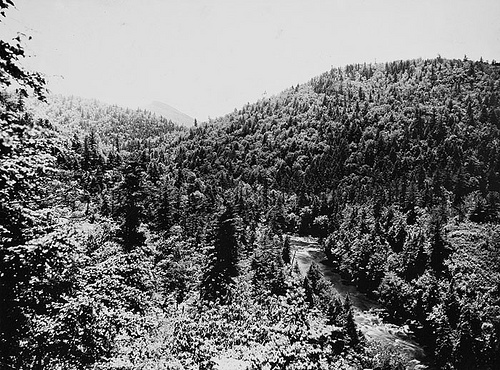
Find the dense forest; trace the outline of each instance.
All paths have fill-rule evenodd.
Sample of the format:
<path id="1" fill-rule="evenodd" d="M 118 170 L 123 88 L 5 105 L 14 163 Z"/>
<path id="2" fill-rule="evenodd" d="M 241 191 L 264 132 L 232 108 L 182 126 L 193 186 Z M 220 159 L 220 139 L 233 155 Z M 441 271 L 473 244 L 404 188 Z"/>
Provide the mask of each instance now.
<path id="1" fill-rule="evenodd" d="M 334 69 L 274 96 L 245 106 L 221 118 L 186 129 L 146 111 L 125 109 L 74 97 L 50 96 L 44 89 L 44 78 L 21 67 L 24 54 L 21 44 L 1 41 L 0 146 L 0 367 L 7 369 L 406 369 L 424 367 L 397 348 L 366 339 L 356 326 L 350 296 L 340 296 L 314 263 L 303 277 L 294 261 L 290 235 L 316 237 L 328 258 L 327 263 L 350 283 L 383 305 L 391 322 L 408 325 L 428 351 L 430 366 L 442 369 L 499 369 L 500 357 L 500 65 L 494 62 L 443 59 L 398 61 L 384 64 L 358 64 Z M 12 2 L 0 1 L 2 11 Z"/>

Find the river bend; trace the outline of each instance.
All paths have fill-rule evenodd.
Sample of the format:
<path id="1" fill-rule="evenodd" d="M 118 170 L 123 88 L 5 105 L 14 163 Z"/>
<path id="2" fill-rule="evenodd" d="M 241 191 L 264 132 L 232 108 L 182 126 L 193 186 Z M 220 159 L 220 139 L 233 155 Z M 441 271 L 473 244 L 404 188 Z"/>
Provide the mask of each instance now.
<path id="1" fill-rule="evenodd" d="M 425 353 L 422 347 L 417 344 L 413 337 L 412 333 L 406 325 L 400 326 L 384 321 L 385 310 L 376 302 L 357 290 L 355 286 L 347 284 L 343 281 L 339 274 L 334 271 L 326 262 L 326 256 L 314 238 L 292 236 L 291 239 L 292 252 L 302 274 L 305 275 L 310 266 L 313 261 L 317 263 L 326 279 L 333 283 L 334 288 L 343 297 L 347 294 L 349 294 L 353 307 L 354 318 L 358 327 L 368 340 L 375 340 L 385 343 L 389 343 L 407 353 L 417 360 L 421 360 L 425 362 Z M 420 364 L 414 367 L 423 369 L 428 367 Z"/>

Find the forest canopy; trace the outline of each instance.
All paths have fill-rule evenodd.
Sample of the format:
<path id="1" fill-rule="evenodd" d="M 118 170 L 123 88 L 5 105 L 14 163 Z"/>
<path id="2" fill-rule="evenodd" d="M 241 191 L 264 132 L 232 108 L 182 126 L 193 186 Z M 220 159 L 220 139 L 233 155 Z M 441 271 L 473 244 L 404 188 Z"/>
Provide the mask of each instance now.
<path id="1" fill-rule="evenodd" d="M 427 350 L 430 365 L 445 369 L 500 369 L 500 139 L 500 66 L 493 62 L 437 58 L 354 65 L 333 69 L 304 83 L 218 118 L 188 129 L 143 110 L 132 110 L 74 97 L 46 95 L 42 75 L 22 68 L 23 48 L 20 39 L 0 42 L 0 344 L 0 367 L 8 369 L 73 369 L 216 368 L 229 359 L 249 368 L 331 369 L 336 368 L 416 368 L 423 365 L 397 348 L 366 339 L 356 323 L 351 297 L 340 295 L 315 263 L 302 275 L 294 257 L 301 237 L 316 238 L 327 258 L 326 265 L 370 298 L 379 301 L 393 324 L 406 325 Z M 1 18 L 12 1 L 0 1 Z M 6 90 L 17 82 L 19 91 Z"/>

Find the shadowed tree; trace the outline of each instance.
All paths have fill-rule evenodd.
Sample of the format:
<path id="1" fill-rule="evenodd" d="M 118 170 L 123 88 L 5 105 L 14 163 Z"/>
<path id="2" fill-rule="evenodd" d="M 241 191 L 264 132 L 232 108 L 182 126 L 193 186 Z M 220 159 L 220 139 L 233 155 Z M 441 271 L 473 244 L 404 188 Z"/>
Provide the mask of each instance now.
<path id="1" fill-rule="evenodd" d="M 320 292 L 321 286 L 320 282 L 322 278 L 322 274 L 318 265 L 318 264 L 313 261 L 304 279 L 304 286 L 306 293 L 306 299 L 312 307 L 314 304 L 316 294 L 317 296 Z"/>
<path id="2" fill-rule="evenodd" d="M 444 261 L 447 259 L 451 252 L 446 242 L 443 238 L 441 232 L 443 222 L 441 219 L 441 213 L 435 211 L 431 218 L 429 230 L 429 239 L 431 248 L 430 261 L 430 266 L 436 273 L 438 275 L 443 272 L 444 268 Z"/>
<path id="3" fill-rule="evenodd" d="M 286 236 L 284 240 L 282 251 L 282 259 L 285 264 L 289 264 L 291 263 L 290 254 L 291 256 L 290 241 L 290 237 L 288 236 Z"/>
<path id="4" fill-rule="evenodd" d="M 209 264 L 203 277 L 201 288 L 201 297 L 206 300 L 213 301 L 218 301 L 222 303 L 227 303 L 230 299 L 230 292 L 233 281 L 233 277 L 237 276 L 238 272 L 237 264 L 238 260 L 238 233 L 236 223 L 236 216 L 231 206 L 227 205 L 225 210 L 219 217 L 216 224 L 214 241 L 212 250 L 210 251 Z"/>
<path id="5" fill-rule="evenodd" d="M 252 268 L 254 273 L 253 278 L 253 284 L 256 292 L 259 293 L 266 291 L 272 294 L 280 295 L 284 294 L 286 290 L 283 260 L 280 251 L 280 247 L 281 243 L 277 237 L 271 238 L 269 234 L 269 230 L 267 230 L 257 243 L 257 247 L 254 252 L 254 256 L 252 260 Z"/>
<path id="6" fill-rule="evenodd" d="M 123 181 L 119 188 L 121 201 L 117 211 L 122 220 L 118 236 L 121 240 L 123 246 L 126 251 L 130 251 L 134 248 L 143 244 L 145 240 L 143 233 L 139 229 L 143 213 L 142 207 L 140 203 L 142 199 L 141 179 L 142 175 L 140 166 L 135 161 L 129 161 L 124 169 L 125 176 Z"/>
<path id="7" fill-rule="evenodd" d="M 352 308 L 352 304 L 350 299 L 349 294 L 347 294 L 343 304 L 344 318 L 343 326 L 346 334 L 351 344 L 354 345 L 358 344 L 360 340 L 359 336 L 354 319 Z"/>

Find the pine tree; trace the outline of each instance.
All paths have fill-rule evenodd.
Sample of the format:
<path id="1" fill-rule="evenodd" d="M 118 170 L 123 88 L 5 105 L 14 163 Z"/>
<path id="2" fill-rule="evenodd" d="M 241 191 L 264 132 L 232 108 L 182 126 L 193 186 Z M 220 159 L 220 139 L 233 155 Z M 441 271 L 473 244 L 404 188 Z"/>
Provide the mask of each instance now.
<path id="1" fill-rule="evenodd" d="M 143 212 L 141 204 L 142 196 L 141 179 L 142 175 L 137 162 L 131 161 L 127 163 L 125 170 L 125 178 L 119 188 L 120 193 L 120 204 L 117 211 L 122 221 L 118 235 L 126 251 L 130 251 L 135 248 L 143 244 L 145 240 L 144 234 L 139 229 L 140 224 L 143 216 Z"/>
<path id="2" fill-rule="evenodd" d="M 235 215 L 231 206 L 227 205 L 225 210 L 219 217 L 216 224 L 215 231 L 214 245 L 211 251 L 209 265 L 203 277 L 201 288 L 201 297 L 206 300 L 213 301 L 218 301 L 222 303 L 227 303 L 230 299 L 231 286 L 233 283 L 233 277 L 237 276 L 238 272 L 237 264 L 238 260 L 238 234 Z"/>
<path id="3" fill-rule="evenodd" d="M 155 223 L 157 228 L 161 230 L 167 231 L 174 225 L 173 219 L 173 215 L 174 211 L 172 201 L 172 196 L 174 193 L 174 188 L 167 183 L 164 187 L 160 197 L 159 205 L 156 211 L 156 217 Z"/>
<path id="4" fill-rule="evenodd" d="M 316 294 L 319 292 L 318 290 L 320 279 L 321 281 L 322 275 L 319 266 L 316 262 L 313 261 L 309 269 L 306 277 L 308 278 L 311 283 L 313 289 Z"/>
<path id="5" fill-rule="evenodd" d="M 325 312 L 327 320 L 327 324 L 332 325 L 341 325 L 342 321 L 343 305 L 339 295 L 331 283 L 330 282 L 325 290 Z"/>
<path id="6" fill-rule="evenodd" d="M 304 277 L 303 285 L 305 292 L 305 298 L 306 302 L 308 302 L 311 307 L 314 305 L 314 294 L 311 282 L 308 277 L 307 274 L 305 278 Z"/>
<path id="7" fill-rule="evenodd" d="M 354 319 L 352 308 L 352 304 L 350 299 L 349 294 L 347 294 L 343 306 L 343 312 L 344 318 L 343 327 L 346 335 L 347 335 L 350 345 L 354 345 L 358 344 L 360 340 Z"/>
<path id="8" fill-rule="evenodd" d="M 271 294 L 280 295 L 285 294 L 286 290 L 284 267 L 283 262 L 280 256 L 277 256 L 276 260 L 272 264 L 271 292 Z"/>
<path id="9" fill-rule="evenodd" d="M 304 286 L 306 293 L 306 299 L 308 303 L 312 306 L 316 300 L 315 297 L 320 293 L 321 285 L 322 274 L 318 265 L 313 261 L 309 268 L 309 269 L 304 279 Z"/>
<path id="10" fill-rule="evenodd" d="M 272 241 L 270 235 L 270 230 L 266 229 L 257 244 L 252 261 L 253 277 L 252 281 L 256 292 L 259 294 L 266 291 L 271 294 L 280 295 L 284 294 L 286 290 L 284 269 L 284 265 L 280 248 L 281 243 L 276 236 Z"/>
<path id="11" fill-rule="evenodd" d="M 291 262 L 290 256 L 291 252 L 290 247 L 290 237 L 288 236 L 286 236 L 284 240 L 282 251 L 282 259 L 285 264 L 290 264 Z"/>
<path id="12" fill-rule="evenodd" d="M 444 269 L 444 261 L 449 257 L 450 251 L 447 244 L 443 238 L 441 234 L 441 228 L 442 222 L 438 214 L 434 213 L 431 219 L 429 232 L 430 234 L 430 242 L 431 248 L 430 263 L 431 267 L 438 277 Z"/>

